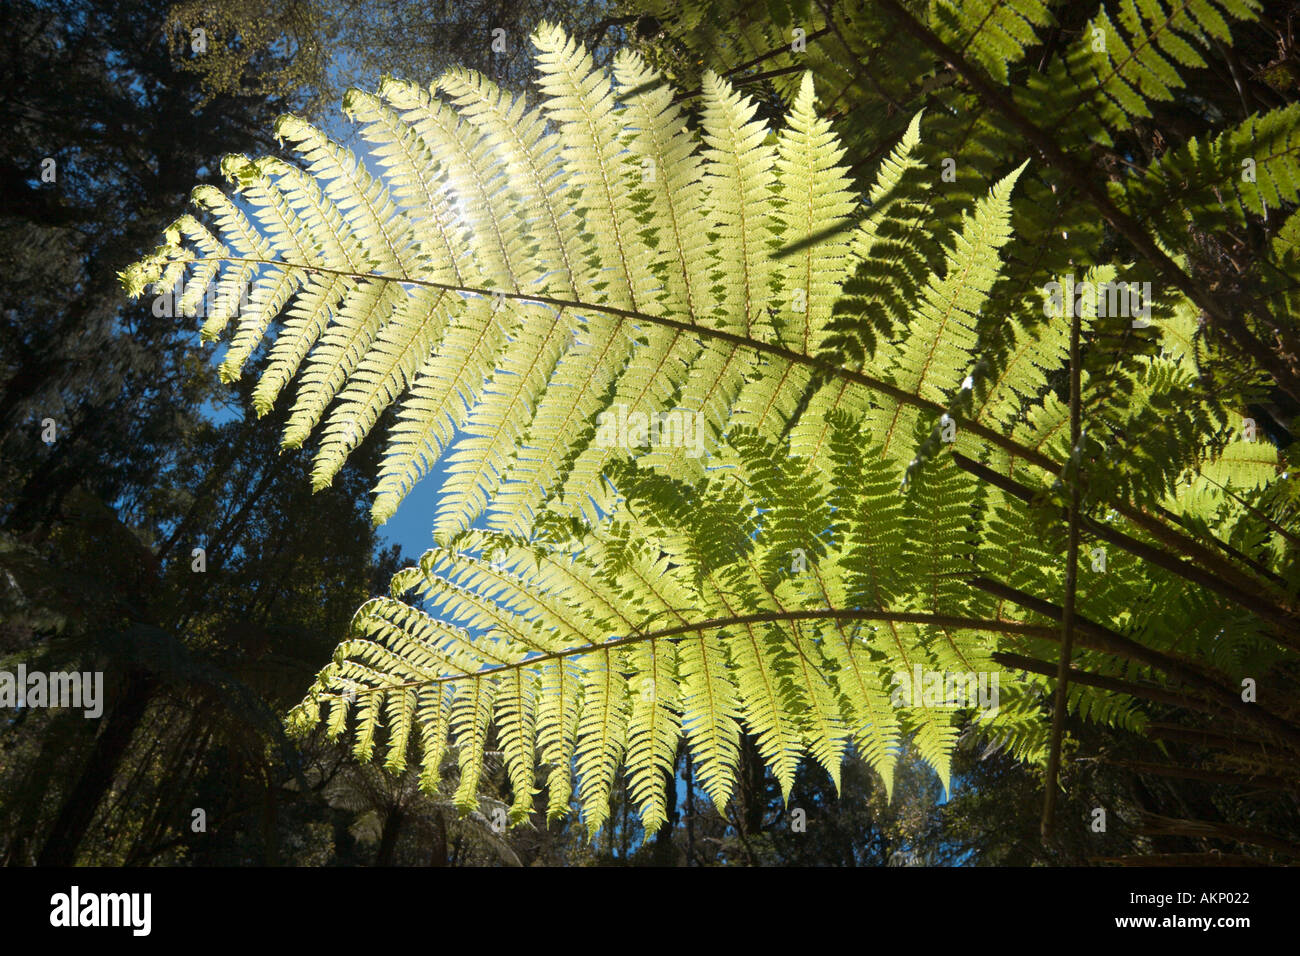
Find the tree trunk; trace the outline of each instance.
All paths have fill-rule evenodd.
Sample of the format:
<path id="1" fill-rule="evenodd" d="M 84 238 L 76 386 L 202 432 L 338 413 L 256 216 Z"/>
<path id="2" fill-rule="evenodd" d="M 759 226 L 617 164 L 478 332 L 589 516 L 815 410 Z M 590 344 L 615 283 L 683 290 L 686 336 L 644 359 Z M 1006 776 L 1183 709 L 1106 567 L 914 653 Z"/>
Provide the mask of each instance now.
<path id="1" fill-rule="evenodd" d="M 741 804 L 739 818 L 743 825 L 745 836 L 754 836 L 761 832 L 766 804 L 766 770 L 755 739 L 746 733 L 741 739 L 739 775 L 740 779 L 739 796 Z"/>
<path id="2" fill-rule="evenodd" d="M 380 843 L 376 859 L 375 866 L 392 866 L 398 838 L 404 818 L 403 812 L 400 808 L 394 807 L 389 810 L 385 817 L 382 829 Z"/>
<path id="3" fill-rule="evenodd" d="M 675 757 L 672 771 L 666 771 L 666 821 L 656 833 L 652 854 L 652 859 L 655 866 L 668 867 L 677 866 L 679 862 L 678 852 L 673 838 L 679 818 L 677 806 L 676 770 L 682 751 L 680 743 Z"/>
<path id="4" fill-rule="evenodd" d="M 59 761 L 58 751 L 68 746 L 71 738 L 61 732 L 60 724 L 69 724 L 73 719 L 85 719 L 64 713 L 56 716 L 44 732 L 39 752 L 30 775 L 24 782 L 21 790 L 22 798 L 22 810 L 5 857 L 4 866 L 31 866 L 32 860 L 28 858 L 28 846 L 29 836 L 37 826 L 43 799 Z M 24 716 L 31 711 L 25 709 L 19 715 Z"/>
<path id="5" fill-rule="evenodd" d="M 121 701 L 113 708 L 103 730 L 93 744 L 90 755 L 76 783 L 65 796 L 45 844 L 37 860 L 38 866 L 71 866 L 75 864 L 77 853 L 102 799 L 109 788 L 152 699 L 157 687 L 156 678 L 136 673 L 128 681 Z"/>
<path id="6" fill-rule="evenodd" d="M 436 867 L 448 867 L 447 846 L 447 833 L 445 820 L 441 810 L 434 810 L 433 815 L 433 845 L 431 853 L 430 865 Z"/>
<path id="7" fill-rule="evenodd" d="M 687 838 L 686 851 L 686 866 L 694 866 L 694 817 L 695 813 L 694 802 L 693 761 L 688 745 L 686 751 L 685 785 L 686 809 L 686 834 Z"/>
<path id="8" fill-rule="evenodd" d="M 272 774 L 271 768 L 267 767 L 266 772 L 266 788 L 263 811 L 263 830 L 264 860 L 266 866 L 278 866 L 280 862 L 278 849 L 278 805 L 276 789 Z"/>

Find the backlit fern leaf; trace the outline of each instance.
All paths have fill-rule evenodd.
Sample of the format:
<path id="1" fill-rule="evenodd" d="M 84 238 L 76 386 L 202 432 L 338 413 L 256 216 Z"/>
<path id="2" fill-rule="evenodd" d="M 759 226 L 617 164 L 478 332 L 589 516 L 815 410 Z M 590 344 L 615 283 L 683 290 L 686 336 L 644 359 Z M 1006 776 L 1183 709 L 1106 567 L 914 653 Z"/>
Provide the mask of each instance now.
<path id="1" fill-rule="evenodd" d="M 399 767 L 418 727 L 423 786 L 436 788 L 449 747 L 460 769 L 454 802 L 471 813 L 491 744 L 503 752 L 516 824 L 529 816 L 544 771 L 549 817 L 563 816 L 575 791 L 591 832 L 605 821 L 621 769 L 648 831 L 664 824 L 681 737 L 714 804 L 723 808 L 735 787 L 744 732 L 788 796 L 799 761 L 810 755 L 834 778 L 852 746 L 890 786 L 899 751 L 910 746 L 948 783 L 954 745 L 965 731 L 1041 756 L 1040 676 L 1000 671 L 1012 705 L 999 713 L 897 693 L 901 675 L 993 672 L 997 653 L 1050 656 L 1053 618 L 976 586 L 977 578 L 1045 602 L 1060 596 L 1059 546 L 1045 527 L 1071 449 L 1060 383 L 1068 322 L 1042 315 L 1028 276 L 1069 256 L 1063 241 L 1033 264 L 1001 262 L 1016 219 L 1010 191 L 1025 169 L 987 146 L 988 124 L 951 107 L 932 121 L 945 143 L 969 135 L 979 158 L 949 195 L 936 195 L 917 117 L 880 173 L 859 222 L 835 137 L 817 111 L 814 82 L 799 77 L 786 122 L 775 134 L 752 101 L 714 73 L 701 75 L 696 118 L 636 55 L 622 54 L 609 76 L 557 28 L 538 31 L 542 99 L 536 108 L 461 70 L 425 90 L 394 81 L 347 99 L 377 170 L 293 117 L 280 124 L 306 168 L 271 160 L 226 162 L 243 204 L 198 192 L 217 232 L 187 216 L 165 233 L 166 245 L 126 274 L 131 291 L 190 277 L 188 302 L 216 283 L 222 308 L 206 334 L 217 335 L 240 282 L 255 281 L 224 372 L 232 376 L 276 328 L 256 403 L 264 411 L 296 379 L 286 445 L 302 444 L 320 427 L 314 482 L 326 485 L 387 408 L 397 407 L 373 513 L 382 521 L 440 457 L 449 460 L 435 548 L 393 579 L 392 596 L 368 602 L 290 722 L 342 734 L 352 716 L 355 755 L 367 760 L 386 731 L 390 766 Z M 1272 461 L 1198 430 L 1216 410 L 1171 407 L 1198 371 L 1195 334 L 1172 322 L 1160 355 L 1127 356 L 1114 376 L 1095 363 L 1082 378 L 1097 461 L 1124 454 L 1168 424 L 1154 459 L 1117 478 L 1090 474 L 1088 509 L 1118 496 L 1225 535 L 1255 555 L 1268 550 L 1232 489 L 1273 486 Z M 1158 648 L 1173 644 L 1169 632 L 1150 634 L 1152 613 L 1176 616 L 1203 643 L 1216 632 L 1247 631 L 1216 649 L 1215 667 L 1268 658 L 1236 609 L 1159 569 L 1116 561 L 1114 577 L 1080 588 L 1080 607 Z M 1022 16 L 995 2 L 965 10 L 947 32 L 993 74 L 1011 64 L 1048 18 L 1042 5 Z M 1220 35 L 1211 4 L 1191 3 L 1160 34 L 1157 3 L 1125 4 L 1117 15 L 1138 70 L 1155 49 L 1190 63 L 1182 38 Z M 711 445 L 707 460 L 607 434 L 608 415 L 656 415 L 677 406 L 701 417 Z M 1109 75 L 1059 109 L 1098 110 L 1088 96 L 1159 100 L 1179 86 L 1162 66 L 1140 75 L 1107 54 Z M 931 440 L 942 409 L 956 413 L 958 458 Z M 1076 713 L 1109 720 L 1122 712 L 1077 690 Z M 1120 666 L 1091 649 L 1079 661 L 1107 676 Z M 979 467 L 1006 484 L 977 485 Z M 1086 315 L 1084 335 L 1106 330 Z"/>

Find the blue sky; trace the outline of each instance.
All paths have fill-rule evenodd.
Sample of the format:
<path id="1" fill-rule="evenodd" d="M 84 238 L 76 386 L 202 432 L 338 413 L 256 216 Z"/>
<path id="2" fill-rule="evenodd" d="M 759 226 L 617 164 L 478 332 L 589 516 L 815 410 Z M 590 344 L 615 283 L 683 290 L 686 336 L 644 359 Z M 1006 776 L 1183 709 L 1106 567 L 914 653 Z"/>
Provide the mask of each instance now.
<path id="1" fill-rule="evenodd" d="M 412 563 L 433 545 L 432 531 L 437 507 L 437 492 L 445 476 L 446 460 L 445 456 L 412 490 L 389 521 L 379 527 L 378 532 L 385 546 L 396 544 L 401 546 L 406 559 Z M 225 423 L 237 417 L 240 411 L 252 415 L 251 408 L 237 410 L 240 398 L 233 394 L 229 398 L 230 405 L 205 405 L 202 410 L 207 417 L 217 423 Z M 306 449 L 292 449 L 284 453 L 307 456 L 312 453 Z M 219 363 L 221 350 L 216 350 L 212 362 Z M 268 420 L 263 425 L 268 428 L 277 427 Z M 382 428 L 378 437 L 382 440 L 387 440 Z"/>
<path id="2" fill-rule="evenodd" d="M 446 456 L 410 492 L 394 515 L 377 530 L 385 547 L 395 544 L 400 545 L 405 559 L 412 564 L 433 545 L 433 528 L 437 507 L 437 492 L 444 478 Z M 357 127 L 346 119 L 339 104 L 316 123 L 320 129 L 337 142 L 352 150 L 366 163 L 372 175 L 378 174 L 379 170 L 370 153 L 370 145 L 357 136 Z M 219 423 L 231 420 L 237 414 L 233 408 L 210 404 L 203 409 L 210 419 Z M 216 346 L 207 348 L 208 358 L 214 367 L 220 363 L 228 346 L 228 333 Z M 376 425 L 377 439 L 386 444 L 386 430 Z M 237 406 L 241 401 L 232 388 L 227 400 Z M 290 401 L 294 386 L 292 384 L 279 401 Z M 311 455 L 311 451 L 300 449 L 286 452 L 290 454 Z M 231 196 L 249 214 L 252 210 L 240 202 L 238 195 Z M 244 408 L 243 413 L 252 415 L 252 408 Z M 194 331 L 197 342 L 198 329 L 196 324 Z M 268 422 L 265 427 L 276 427 Z"/>
<path id="3" fill-rule="evenodd" d="M 386 544 L 399 544 L 408 560 L 416 560 L 433 545 L 433 527 L 437 504 L 437 492 L 443 480 L 446 459 L 445 458 L 415 486 L 392 517 L 378 529 Z"/>

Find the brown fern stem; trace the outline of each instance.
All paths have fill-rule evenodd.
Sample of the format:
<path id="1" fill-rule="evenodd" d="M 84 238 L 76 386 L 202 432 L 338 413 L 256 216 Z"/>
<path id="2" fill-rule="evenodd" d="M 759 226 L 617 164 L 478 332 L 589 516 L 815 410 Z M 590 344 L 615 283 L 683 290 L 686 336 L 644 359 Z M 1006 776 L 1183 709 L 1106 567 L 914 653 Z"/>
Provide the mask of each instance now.
<path id="1" fill-rule="evenodd" d="M 1076 467 L 1073 475 L 1067 475 L 1070 491 L 1065 586 L 1062 616 L 1062 640 L 1057 674 L 1055 699 L 1048 759 L 1045 776 L 1045 799 L 1040 829 L 1044 844 L 1048 841 L 1053 831 L 1059 769 L 1073 647 L 1079 545 L 1082 475 L 1079 469 L 1082 461 L 1081 446 L 1080 320 L 1079 310 L 1072 309 L 1069 345 L 1069 405 L 1071 456 Z"/>
<path id="2" fill-rule="evenodd" d="M 1072 682 L 1171 706 L 1213 714 L 1221 713 L 1222 709 L 1199 699 L 1155 687 L 1072 668 L 1069 676 Z M 1055 677 L 1059 672 L 1059 664 L 1008 652 L 998 651 L 990 655 L 994 661 L 1008 668 Z"/>
<path id="3" fill-rule="evenodd" d="M 1296 781 L 1272 775 L 1252 774 L 1184 767 L 1146 762 L 1111 759 L 1103 759 L 1105 763 L 1133 771 L 1137 773 L 1176 779 L 1192 780 L 1210 783 L 1267 789 L 1289 790 L 1296 788 Z"/>
<path id="4" fill-rule="evenodd" d="M 604 652 L 649 641 L 679 639 L 705 631 L 767 623 L 780 623 L 819 620 L 911 623 L 945 628 L 977 630 L 1051 639 L 1058 631 L 1054 627 L 1027 623 L 912 612 L 895 612 L 865 609 L 813 609 L 805 610 L 775 611 L 708 619 L 649 632 L 640 632 L 605 642 L 593 643 L 539 654 L 525 660 L 497 665 L 469 673 L 454 674 L 355 690 L 356 695 L 482 678 L 569 657 Z"/>
<path id="5" fill-rule="evenodd" d="M 1275 850 L 1293 858 L 1300 858 L 1300 845 L 1276 837 L 1258 830 L 1222 822 L 1171 818 L 1152 813 L 1143 813 L 1142 824 L 1136 832 L 1144 835 L 1157 836 L 1164 835 L 1225 841 Z"/>
<path id="6" fill-rule="evenodd" d="M 1258 592 L 1251 593 L 1192 563 L 1132 537 L 1107 524 L 1080 515 L 1079 526 L 1095 537 L 1108 542 L 1158 567 L 1214 592 L 1271 623 L 1283 633 L 1273 633 L 1273 638 L 1288 649 L 1300 651 L 1300 642 L 1293 635 L 1300 633 L 1300 621 L 1280 607 L 1270 602 Z M 1035 491 L 957 452 L 952 452 L 954 464 L 984 481 L 1027 503 L 1034 501 Z"/>
<path id="7" fill-rule="evenodd" d="M 1145 646 L 1121 634 L 1076 614 L 1074 621 L 1075 638 L 1091 638 L 1097 650 L 1118 655 L 1159 670 L 1178 682 L 1202 691 L 1246 722 L 1285 742 L 1291 750 L 1300 753 L 1300 730 L 1292 721 L 1269 710 L 1259 703 L 1248 703 L 1242 700 L 1239 691 L 1228 678 L 1200 665 Z M 977 577 L 970 580 L 971 585 L 994 596 L 1058 621 L 1062 620 L 1064 609 L 1047 601 L 988 578 Z M 1052 628 L 1048 640 L 1061 640 L 1061 628 Z M 1081 645 L 1088 647 L 1090 643 L 1080 640 Z"/>

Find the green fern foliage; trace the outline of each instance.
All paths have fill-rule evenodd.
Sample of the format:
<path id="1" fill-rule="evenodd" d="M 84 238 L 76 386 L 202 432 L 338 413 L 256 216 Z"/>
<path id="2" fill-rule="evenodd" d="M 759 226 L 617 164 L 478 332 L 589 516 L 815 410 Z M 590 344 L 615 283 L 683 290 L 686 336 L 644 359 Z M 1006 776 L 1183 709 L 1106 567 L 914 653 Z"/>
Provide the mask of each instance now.
<path id="1" fill-rule="evenodd" d="M 1164 238 L 1172 239 L 1189 218 L 1209 230 L 1244 225 L 1248 215 L 1267 218 L 1270 210 L 1277 212 L 1295 203 L 1300 193 L 1300 104 L 1295 104 L 1251 117 L 1206 144 L 1193 138 L 1183 146 L 1164 155 L 1148 169 L 1141 180 L 1124 191 L 1116 189 L 1143 217 L 1155 217 Z M 1167 214 L 1170 209 L 1182 210 L 1177 220 Z"/>
<path id="2" fill-rule="evenodd" d="M 621 773 L 648 832 L 664 824 L 679 746 L 689 750 L 699 781 L 718 809 L 733 795 L 744 734 L 788 795 L 800 759 L 811 758 L 836 782 L 846 755 L 859 754 L 890 788 L 900 753 L 910 748 L 949 785 L 953 750 L 964 735 L 1040 763 L 1051 745 L 1043 715 L 1060 646 L 1066 487 L 1079 487 L 1086 554 L 1075 593 L 1079 621 L 1094 622 L 1072 660 L 1094 683 L 1074 685 L 1067 704 L 1080 718 L 1138 731 L 1145 721 L 1141 692 L 1179 689 L 1166 665 L 1187 645 L 1210 649 L 1195 676 L 1211 710 L 1229 706 L 1242 667 L 1259 673 L 1293 664 L 1278 636 L 1296 638 L 1293 561 L 1268 530 L 1288 505 L 1277 448 L 1255 440 L 1242 413 L 1193 388 L 1207 373 L 1196 304 L 1174 290 L 1161 290 L 1144 337 L 1110 307 L 1104 290 L 1147 277 L 1143 263 L 1110 262 L 1078 270 L 1093 295 L 1075 299 L 1075 252 L 1101 236 L 1095 216 L 1064 200 L 1061 181 L 1029 164 L 972 96 L 945 88 L 877 151 L 860 197 L 818 83 L 836 70 L 782 80 L 789 107 L 782 124 L 759 119 L 759 103 L 713 71 L 684 99 L 638 54 L 623 52 L 608 73 L 557 27 L 537 32 L 540 101 L 531 103 L 468 71 L 452 70 L 427 90 L 391 79 L 344 102 L 368 147 L 366 162 L 295 116 L 276 128 L 300 160 L 227 158 L 232 194 L 204 187 L 158 249 L 124 274 L 129 290 L 183 288 L 185 306 L 217 290 L 202 336 L 214 342 L 234 323 L 222 371 L 230 379 L 259 355 L 258 411 L 289 405 L 285 447 L 316 446 L 313 481 L 324 487 L 389 408 L 394 410 L 372 512 L 382 522 L 438 460 L 446 462 L 432 549 L 357 613 L 352 630 L 290 718 L 295 731 L 351 737 L 355 756 L 399 770 L 418 759 L 422 787 L 438 789 L 445 757 L 456 758 L 455 806 L 471 813 L 489 752 L 502 755 L 513 822 L 526 820 L 542 791 L 548 817 L 568 814 L 574 796 L 592 834 L 604 824 Z M 1254 4 L 1141 0 L 1102 10 L 1043 72 L 1007 92 L 1020 110 L 1100 141 L 1187 85 L 1182 74 Z M 1296 200 L 1295 111 L 1288 107 L 1169 153 L 1111 195 L 1173 239 L 1172 193 L 1234 225 Z M 1053 22 L 1053 3 L 930 3 L 925 23 L 1003 86 Z M 1074 310 L 1085 349 L 1079 397 L 1087 428 L 1074 448 L 1063 386 Z M 1274 236 L 1276 301 L 1295 295 L 1295 217 Z M 742 31 L 751 41 L 784 42 L 785 21 Z M 1220 572 L 1212 589 L 1171 546 Z M 1238 181 L 1242 160 L 1254 159 L 1255 179 Z"/>
<path id="3" fill-rule="evenodd" d="M 811 80 L 805 80 L 785 128 L 773 142 L 753 103 L 715 76 L 707 77 L 700 133 L 691 130 L 668 89 L 632 53 L 619 58 L 611 76 L 595 69 L 587 52 L 557 29 L 544 27 L 535 38 L 543 99 L 536 109 L 477 75 L 453 70 L 429 91 L 387 80 L 376 95 L 352 91 L 344 105 L 371 146 L 377 171 L 298 117 L 282 117 L 276 132 L 300 155 L 300 165 L 230 156 L 222 167 L 236 188 L 233 199 L 212 188 L 197 189 L 194 200 L 212 216 L 213 231 L 187 216 L 167 233 L 167 244 L 126 273 L 130 290 L 185 280 L 187 302 L 217 283 L 217 311 L 203 329 L 209 341 L 221 334 L 242 289 L 252 286 L 221 369 L 233 379 L 269 334 L 275 336 L 254 399 L 263 414 L 296 382 L 284 444 L 295 448 L 319 433 L 313 481 L 324 487 L 390 404 L 397 408 L 373 508 L 376 521 L 385 520 L 438 457 L 449 455 L 437 531 L 450 537 L 486 514 L 489 527 L 519 535 L 549 497 L 558 496 L 590 520 L 610 501 L 598 476 L 619 451 L 595 442 L 597 417 L 613 407 L 648 416 L 682 405 L 703 415 L 711 437 L 737 412 L 772 428 L 771 394 L 750 386 L 759 355 L 746 344 L 756 339 L 809 357 L 819 346 L 847 264 L 847 241 L 806 242 L 854 211 L 829 127 L 815 112 Z M 801 240 L 803 251 L 778 260 L 777 247 Z"/>
<path id="4" fill-rule="evenodd" d="M 734 508 L 678 512 L 682 488 L 671 479 L 631 464 L 615 472 L 631 503 L 602 535 L 590 532 L 561 550 L 469 532 L 393 580 L 394 597 L 374 600 L 357 614 L 356 638 L 342 645 L 293 719 L 300 730 L 314 725 L 320 704 L 357 708 L 358 739 L 372 747 L 379 698 L 390 702 L 382 712 L 403 715 L 410 694 L 444 686 L 454 695 L 449 725 L 464 779 L 481 755 L 490 699 L 498 701 L 493 719 L 520 807 L 530 801 L 535 765 L 542 767 L 553 815 L 567 810 L 573 766 L 585 822 L 594 831 L 603 821 L 616 768 L 626 762 L 633 794 L 648 830 L 664 822 L 666 780 L 679 737 L 684 736 L 712 801 L 725 807 L 734 781 L 742 728 L 756 735 L 761 753 L 788 791 L 800 756 L 807 751 L 835 777 L 850 743 L 889 781 L 905 728 L 944 777 L 957 730 L 948 709 L 923 703 L 894 706 L 892 674 L 938 666 L 921 626 L 907 621 L 873 624 L 897 614 L 852 600 L 861 573 L 827 542 L 828 501 L 787 494 L 771 500 L 772 480 L 791 460 L 750 432 L 727 479 L 714 479 L 713 498 L 732 501 Z M 930 550 L 899 535 L 894 553 L 879 555 L 883 573 L 899 578 Z M 945 634 L 943 647 L 961 646 L 970 665 L 987 660 L 975 625 Z M 841 506 L 858 515 L 869 511 L 855 483 L 833 489 Z M 399 722 L 391 727 L 392 747 L 405 747 L 407 736 Z M 425 760 L 441 759 L 441 745 L 426 743 Z M 896 488 L 901 472 L 886 481 Z"/>

